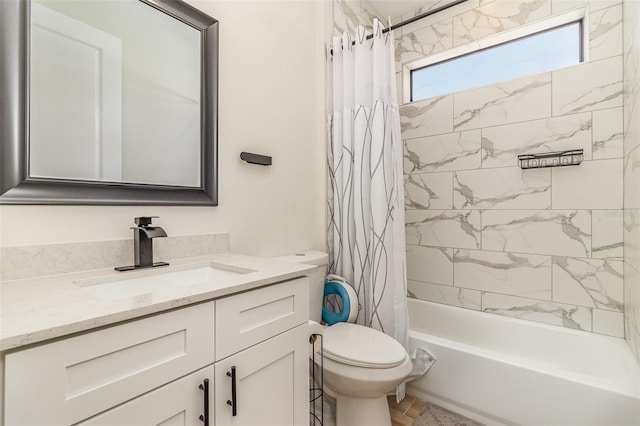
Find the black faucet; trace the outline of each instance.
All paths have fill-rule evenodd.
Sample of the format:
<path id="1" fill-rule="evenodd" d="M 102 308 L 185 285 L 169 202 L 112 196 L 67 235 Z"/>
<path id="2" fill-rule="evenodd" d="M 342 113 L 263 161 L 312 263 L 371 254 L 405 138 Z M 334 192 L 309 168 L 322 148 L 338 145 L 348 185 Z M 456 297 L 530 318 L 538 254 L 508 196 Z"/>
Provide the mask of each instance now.
<path id="1" fill-rule="evenodd" d="M 149 268 L 151 267 L 166 266 L 170 264 L 166 262 L 153 262 L 153 239 L 159 237 L 168 237 L 163 228 L 156 226 L 150 226 L 153 218 L 157 218 L 157 216 L 149 217 L 136 217 L 135 222 L 137 226 L 130 228 L 134 230 L 134 265 L 118 267 L 114 268 L 119 271 L 125 271 L 143 268 Z"/>

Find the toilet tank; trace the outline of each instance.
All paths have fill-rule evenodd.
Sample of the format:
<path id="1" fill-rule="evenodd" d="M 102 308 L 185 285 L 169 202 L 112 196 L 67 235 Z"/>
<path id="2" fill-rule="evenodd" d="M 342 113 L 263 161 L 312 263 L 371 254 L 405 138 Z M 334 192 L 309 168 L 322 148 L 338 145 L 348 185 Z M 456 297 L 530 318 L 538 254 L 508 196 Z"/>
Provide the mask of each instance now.
<path id="1" fill-rule="evenodd" d="M 279 261 L 283 261 L 291 263 L 301 263 L 318 266 L 312 272 L 308 273 L 310 280 L 310 288 L 309 305 L 310 319 L 319 323 L 322 318 L 322 308 L 324 287 L 328 264 L 328 254 L 323 252 L 315 251 L 308 251 L 291 255 L 276 257 L 274 259 Z"/>

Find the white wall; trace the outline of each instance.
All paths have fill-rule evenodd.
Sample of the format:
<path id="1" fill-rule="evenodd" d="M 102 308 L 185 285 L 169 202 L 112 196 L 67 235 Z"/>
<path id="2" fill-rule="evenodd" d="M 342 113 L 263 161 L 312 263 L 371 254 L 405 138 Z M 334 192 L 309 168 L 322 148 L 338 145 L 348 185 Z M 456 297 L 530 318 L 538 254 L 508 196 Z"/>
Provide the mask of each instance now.
<path id="1" fill-rule="evenodd" d="M 325 19 L 331 7 L 322 1 L 230 1 L 190 0 L 192 4 L 220 21 L 219 138 L 219 207 L 29 206 L 0 206 L 0 246 L 107 240 L 130 238 L 134 216 L 157 215 L 156 223 L 162 226 L 169 235 L 188 235 L 226 231 L 231 233 L 231 248 L 235 252 L 259 255 L 276 255 L 300 250 L 325 248 L 325 170 L 324 61 Z M 240 151 L 255 152 L 273 156 L 273 165 L 269 167 L 250 165 L 239 160 Z"/>

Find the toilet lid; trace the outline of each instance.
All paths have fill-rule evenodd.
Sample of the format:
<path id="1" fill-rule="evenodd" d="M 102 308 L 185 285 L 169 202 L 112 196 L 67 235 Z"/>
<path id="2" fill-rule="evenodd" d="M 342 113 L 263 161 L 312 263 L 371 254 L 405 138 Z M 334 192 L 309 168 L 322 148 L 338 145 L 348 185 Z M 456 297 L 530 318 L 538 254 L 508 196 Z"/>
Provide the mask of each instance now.
<path id="1" fill-rule="evenodd" d="M 348 323 L 338 323 L 324 329 L 323 347 L 324 355 L 328 358 L 341 363 L 360 367 L 379 368 L 391 368 L 402 364 L 408 355 L 402 345 L 391 337 L 377 330 L 359 325 Z"/>

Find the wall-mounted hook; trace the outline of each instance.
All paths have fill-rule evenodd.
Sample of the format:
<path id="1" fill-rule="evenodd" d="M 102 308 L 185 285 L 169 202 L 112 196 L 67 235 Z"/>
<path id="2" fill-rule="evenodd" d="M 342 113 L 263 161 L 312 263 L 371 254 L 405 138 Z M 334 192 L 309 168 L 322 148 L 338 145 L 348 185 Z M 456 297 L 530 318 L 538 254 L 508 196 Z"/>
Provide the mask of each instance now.
<path id="1" fill-rule="evenodd" d="M 272 165 L 272 156 L 266 156 L 253 153 L 241 152 L 240 156 L 241 160 L 243 160 L 249 163 L 261 165 L 268 166 Z"/>

